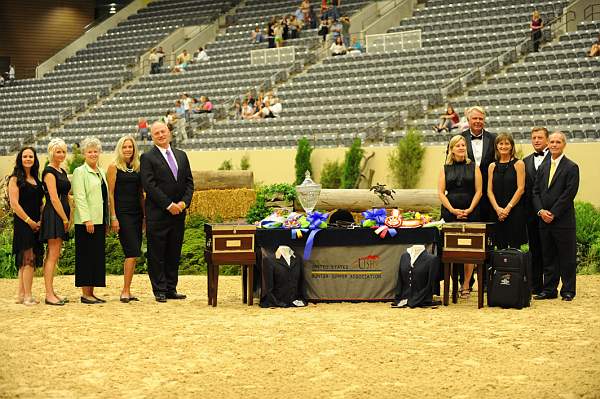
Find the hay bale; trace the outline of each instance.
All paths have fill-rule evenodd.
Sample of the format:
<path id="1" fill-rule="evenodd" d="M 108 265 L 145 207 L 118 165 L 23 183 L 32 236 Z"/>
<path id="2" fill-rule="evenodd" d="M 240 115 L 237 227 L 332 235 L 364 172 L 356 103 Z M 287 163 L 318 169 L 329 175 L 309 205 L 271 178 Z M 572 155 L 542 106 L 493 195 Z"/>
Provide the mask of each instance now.
<path id="1" fill-rule="evenodd" d="M 225 220 L 245 218 L 249 208 L 256 201 L 256 194 L 254 190 L 250 189 L 231 189 L 227 190 L 212 190 L 194 191 L 193 198 L 189 210 L 189 214 L 202 215 L 212 220 L 216 218 L 221 218 Z"/>

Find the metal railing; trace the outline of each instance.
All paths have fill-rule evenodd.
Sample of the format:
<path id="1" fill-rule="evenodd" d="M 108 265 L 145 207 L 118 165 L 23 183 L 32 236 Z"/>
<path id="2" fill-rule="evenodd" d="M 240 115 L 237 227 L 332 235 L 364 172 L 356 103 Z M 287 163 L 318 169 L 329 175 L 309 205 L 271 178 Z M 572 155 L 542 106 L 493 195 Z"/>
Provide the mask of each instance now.
<path id="1" fill-rule="evenodd" d="M 591 4 L 587 6 L 584 10 L 584 20 L 589 21 L 595 20 L 596 16 L 600 17 L 600 3 L 596 3 L 598 4 Z"/>

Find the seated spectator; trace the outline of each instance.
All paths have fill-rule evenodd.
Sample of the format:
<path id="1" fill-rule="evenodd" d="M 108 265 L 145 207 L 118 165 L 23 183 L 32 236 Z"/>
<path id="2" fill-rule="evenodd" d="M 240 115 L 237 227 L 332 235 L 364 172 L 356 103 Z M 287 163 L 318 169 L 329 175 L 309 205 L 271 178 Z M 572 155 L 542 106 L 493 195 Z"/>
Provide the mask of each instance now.
<path id="1" fill-rule="evenodd" d="M 270 100 L 265 100 L 264 105 L 260 106 L 256 112 L 249 119 L 274 118 L 279 117 L 282 111 L 282 105 L 277 98 L 274 97 Z"/>
<path id="2" fill-rule="evenodd" d="M 468 115 L 470 110 L 470 107 L 466 107 L 464 111 L 464 116 L 462 117 L 457 125 L 458 129 L 459 132 L 463 132 L 468 129 L 469 129 Z"/>
<path id="3" fill-rule="evenodd" d="M 248 91 L 245 97 L 245 99 L 250 106 L 253 107 L 254 107 L 255 103 L 255 99 L 253 94 L 252 91 Z"/>
<path id="4" fill-rule="evenodd" d="M 455 111 L 452 106 L 453 105 L 448 104 L 447 108 L 446 113 L 440 116 L 440 122 L 438 126 L 433 126 L 433 130 L 439 133 L 444 131 L 449 132 L 457 127 L 460 121 L 459 115 Z"/>
<path id="5" fill-rule="evenodd" d="M 346 46 L 344 46 L 341 36 L 337 36 L 334 43 L 332 44 L 330 48 L 331 54 L 333 56 L 345 55 L 347 52 Z"/>
<path id="6" fill-rule="evenodd" d="M 138 125 L 137 124 L 139 137 L 145 144 L 146 140 L 150 139 L 149 131 L 149 127 L 146 119 L 142 117 L 143 118 L 139 118 Z"/>
<path id="7" fill-rule="evenodd" d="M 232 119 L 237 120 L 243 119 L 242 118 L 242 106 L 239 98 L 235 98 L 234 102 L 232 107 L 233 113 Z"/>
<path id="8" fill-rule="evenodd" d="M 193 112 L 197 114 L 206 113 L 212 113 L 213 105 L 211 101 L 205 96 L 201 96 L 200 99 L 200 104 L 195 108 Z"/>
<path id="9" fill-rule="evenodd" d="M 159 57 L 156 48 L 153 48 L 150 53 L 149 57 L 150 69 L 150 74 L 156 74 L 160 72 Z"/>
<path id="10" fill-rule="evenodd" d="M 176 117 L 181 119 L 185 119 L 185 108 L 181 100 L 177 100 L 175 103 L 175 111 Z"/>
<path id="11" fill-rule="evenodd" d="M 241 112 L 241 117 L 246 120 L 251 119 L 254 114 L 255 114 L 255 110 L 254 106 L 249 104 L 250 103 L 246 100 L 245 99 L 242 103 Z"/>
<path id="12" fill-rule="evenodd" d="M 595 57 L 600 55 L 600 33 L 595 43 L 593 43 L 587 55 L 589 57 Z"/>
<path id="13" fill-rule="evenodd" d="M 5 83 L 5 81 L 4 77 L 0 75 L 0 87 L 4 87 Z"/>
<path id="14" fill-rule="evenodd" d="M 196 53 L 194 57 L 194 61 L 196 62 L 200 62 L 209 61 L 209 57 L 205 50 L 201 47 L 200 47 Z"/>
<path id="15" fill-rule="evenodd" d="M 353 39 L 352 37 L 351 45 L 348 50 L 350 54 L 354 54 L 352 55 L 359 54 L 360 54 L 365 51 L 364 50 L 362 46 L 355 36 Z"/>
<path id="16" fill-rule="evenodd" d="M 159 66 L 159 68 L 163 66 L 164 62 L 165 54 L 162 47 L 158 47 L 157 51 L 156 52 L 158 56 Z M 160 73 L 160 68 L 159 71 Z"/>
<path id="17" fill-rule="evenodd" d="M 11 64 L 9 67 L 8 76 L 8 80 L 11 85 L 14 82 L 15 78 L 15 70 L 14 65 Z"/>
<path id="18" fill-rule="evenodd" d="M 260 43 L 264 40 L 263 35 L 258 25 L 256 25 L 254 29 L 251 33 L 251 41 L 254 43 Z"/>
<path id="19" fill-rule="evenodd" d="M 191 57 L 187 51 L 188 50 L 183 50 L 183 52 L 178 56 L 176 61 L 176 65 L 173 69 L 173 72 L 178 73 L 178 72 L 182 72 L 186 70 L 189 63 L 190 63 Z"/>

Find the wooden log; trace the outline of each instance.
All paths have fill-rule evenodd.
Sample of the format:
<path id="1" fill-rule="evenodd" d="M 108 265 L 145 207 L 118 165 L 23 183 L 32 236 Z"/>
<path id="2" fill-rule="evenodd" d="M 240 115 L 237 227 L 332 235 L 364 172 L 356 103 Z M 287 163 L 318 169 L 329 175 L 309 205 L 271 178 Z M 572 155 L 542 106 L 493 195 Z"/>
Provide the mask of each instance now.
<path id="1" fill-rule="evenodd" d="M 253 189 L 253 171 L 233 170 L 207 170 L 205 171 L 194 171 L 192 172 L 195 190 L 231 189 L 240 189 L 242 188 Z"/>
<path id="2" fill-rule="evenodd" d="M 362 211 L 372 208 L 399 208 L 405 211 L 410 210 L 429 212 L 435 208 L 439 208 L 440 202 L 437 194 L 437 190 L 431 189 L 394 189 L 393 198 L 387 197 L 389 204 L 384 204 L 377 194 L 367 189 L 322 189 L 315 209 L 323 210 L 342 209 L 346 209 L 352 211 Z M 295 208 L 301 209 L 299 202 Z"/>

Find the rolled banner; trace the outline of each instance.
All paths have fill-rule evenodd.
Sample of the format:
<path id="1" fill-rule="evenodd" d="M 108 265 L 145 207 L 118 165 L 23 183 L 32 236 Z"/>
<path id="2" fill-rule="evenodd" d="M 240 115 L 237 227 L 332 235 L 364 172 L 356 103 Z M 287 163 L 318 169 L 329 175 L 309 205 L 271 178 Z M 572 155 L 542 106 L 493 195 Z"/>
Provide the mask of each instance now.
<path id="1" fill-rule="evenodd" d="M 322 213 L 315 211 L 308 214 L 306 219 L 309 223 L 308 229 L 310 230 L 305 246 L 304 253 L 303 255 L 305 260 L 309 259 L 311 254 L 315 236 L 318 232 L 327 227 L 327 220 L 329 215 L 326 213 Z"/>

